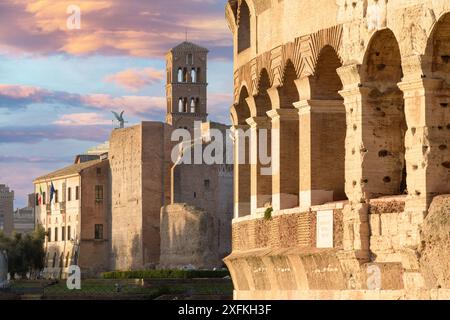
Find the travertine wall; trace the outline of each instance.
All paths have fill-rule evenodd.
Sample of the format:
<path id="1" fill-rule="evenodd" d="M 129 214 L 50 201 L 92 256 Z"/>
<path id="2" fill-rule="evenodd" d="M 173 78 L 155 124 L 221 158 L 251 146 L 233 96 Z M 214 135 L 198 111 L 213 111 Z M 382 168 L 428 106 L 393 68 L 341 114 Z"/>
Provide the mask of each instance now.
<path id="1" fill-rule="evenodd" d="M 345 285 L 334 289 L 367 289 L 366 270 L 372 263 L 382 269 L 383 279 L 401 279 L 384 282 L 382 288 L 400 290 L 391 297 L 410 298 L 436 298 L 445 296 L 446 291 L 433 292 L 426 284 L 418 256 L 427 236 L 421 232 L 430 205 L 435 196 L 450 193 L 449 105 L 450 2 L 443 0 L 398 0 L 320 1 L 230 0 L 226 8 L 226 15 L 235 43 L 234 101 L 231 116 L 236 129 L 249 122 L 257 132 L 267 120 L 271 123 L 272 150 L 272 205 L 275 215 L 286 214 L 286 209 L 307 213 L 312 206 L 348 199 L 342 210 L 342 248 L 335 253 L 325 253 L 339 260 Z M 252 294 L 239 295 L 241 291 L 250 290 L 258 296 L 258 290 L 251 286 L 252 271 L 266 270 L 271 288 L 268 297 L 312 297 L 317 293 L 295 295 L 290 288 L 273 282 L 271 272 L 283 267 L 266 260 L 265 266 L 251 267 L 255 263 L 245 260 L 260 257 L 259 253 L 237 250 L 226 260 L 236 281 L 247 281 L 247 285 L 236 284 L 237 297 L 249 298 Z M 235 225 L 258 219 L 263 208 L 257 199 L 263 195 L 255 187 L 249 195 L 243 185 L 248 179 L 255 186 L 260 178 L 252 169 L 240 164 L 235 176 Z M 291 266 L 287 268 L 297 277 L 310 279 L 318 270 L 309 271 L 305 266 Z M 325 285 L 330 279 L 324 275 L 320 289 L 333 290 Z M 250 141 L 250 150 L 259 148 L 257 138 Z M 346 295 L 329 291 L 327 297 L 341 298 Z M 234 238 L 237 243 L 247 238 L 239 232 Z M 366 298 L 372 293 L 360 292 L 353 297 Z M 249 37 L 246 50 L 238 42 Z M 251 202 L 250 213 L 242 206 Z M 244 270 L 249 266 L 249 273 L 238 274 L 240 269 Z M 293 246 L 283 254 L 291 259 L 289 251 Z M 292 146 L 292 141 L 297 141 L 298 148 Z M 259 98 L 268 95 L 270 100 Z"/>

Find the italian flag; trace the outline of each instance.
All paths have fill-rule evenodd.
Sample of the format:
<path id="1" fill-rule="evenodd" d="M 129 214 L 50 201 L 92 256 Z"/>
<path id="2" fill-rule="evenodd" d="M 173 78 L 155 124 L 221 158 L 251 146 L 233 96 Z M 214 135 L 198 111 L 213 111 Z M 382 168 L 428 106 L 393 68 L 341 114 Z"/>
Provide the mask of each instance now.
<path id="1" fill-rule="evenodd" d="M 38 204 L 41 205 L 42 205 L 42 199 L 43 195 L 42 188 L 40 185 L 40 190 L 38 198 Z"/>

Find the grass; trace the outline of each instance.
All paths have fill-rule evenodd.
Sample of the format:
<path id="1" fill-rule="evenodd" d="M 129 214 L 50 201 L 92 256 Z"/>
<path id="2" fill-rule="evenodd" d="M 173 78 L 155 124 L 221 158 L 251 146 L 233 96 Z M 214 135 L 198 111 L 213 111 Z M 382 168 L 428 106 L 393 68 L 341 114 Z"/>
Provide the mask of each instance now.
<path id="1" fill-rule="evenodd" d="M 84 299 L 144 299 L 151 300 L 164 295 L 185 295 L 189 296 L 196 295 L 211 295 L 232 296 L 233 288 L 231 281 L 220 281 L 213 284 L 207 281 L 198 281 L 178 282 L 174 278 L 170 281 L 157 281 L 153 283 L 150 281 L 149 286 L 142 286 L 133 281 L 127 280 L 105 279 L 86 279 L 81 281 L 81 290 L 71 290 L 67 289 L 66 280 L 60 280 L 55 284 L 48 286 L 49 281 L 14 281 L 13 288 L 19 289 L 42 289 L 42 293 L 45 299 Z"/>

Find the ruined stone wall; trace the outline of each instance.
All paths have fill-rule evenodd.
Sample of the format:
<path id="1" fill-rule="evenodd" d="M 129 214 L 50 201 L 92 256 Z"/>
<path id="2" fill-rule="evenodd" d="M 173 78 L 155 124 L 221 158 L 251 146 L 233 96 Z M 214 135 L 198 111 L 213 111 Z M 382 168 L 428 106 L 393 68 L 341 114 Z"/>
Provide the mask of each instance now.
<path id="1" fill-rule="evenodd" d="M 219 254 L 219 245 L 223 240 L 218 232 L 218 218 L 208 212 L 186 204 L 178 204 L 180 203 L 166 206 L 161 209 L 161 230 L 165 230 L 161 234 L 161 248 L 160 267 L 165 268 L 174 268 L 193 267 L 199 269 L 211 269 L 217 267 L 221 267 L 223 264 L 221 260 L 224 257 Z"/>
<path id="2" fill-rule="evenodd" d="M 174 199 L 174 203 L 185 203 L 205 211 L 216 219 L 216 223 L 214 226 L 214 232 L 218 237 L 216 241 L 218 248 L 218 253 L 222 258 L 231 252 L 231 224 L 233 212 L 233 187 L 232 166 L 226 165 L 207 165 L 180 165 L 174 168 L 174 186 L 175 190 Z"/>
<path id="3" fill-rule="evenodd" d="M 142 247 L 142 230 L 143 226 L 142 207 L 142 128 L 140 125 L 128 128 L 114 130 L 110 139 L 110 146 L 109 155 L 111 170 L 111 183 L 112 203 L 111 226 L 111 268 L 114 270 L 125 270 L 135 268 L 139 268 L 143 264 Z"/>

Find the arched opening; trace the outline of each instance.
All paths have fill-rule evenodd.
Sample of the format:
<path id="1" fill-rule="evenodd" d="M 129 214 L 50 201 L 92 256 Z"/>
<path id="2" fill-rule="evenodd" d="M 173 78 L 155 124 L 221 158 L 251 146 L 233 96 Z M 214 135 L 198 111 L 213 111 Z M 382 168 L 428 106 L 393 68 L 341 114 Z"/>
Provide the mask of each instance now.
<path id="1" fill-rule="evenodd" d="M 181 113 L 183 112 L 183 98 L 180 97 L 179 99 L 178 108 L 178 112 Z"/>
<path id="2" fill-rule="evenodd" d="M 197 73 L 195 68 L 192 68 L 191 71 L 191 79 L 192 83 L 196 83 L 197 81 L 197 76 L 196 72 Z"/>
<path id="3" fill-rule="evenodd" d="M 196 100 L 195 98 L 191 98 L 190 111 L 191 113 L 195 113 L 196 111 Z"/>
<path id="4" fill-rule="evenodd" d="M 426 190 L 427 196 L 434 196 L 438 194 L 445 194 L 450 193 L 450 13 L 448 12 L 439 19 L 434 28 L 429 40 L 424 60 L 429 60 L 431 55 L 431 69 L 432 77 L 435 83 L 432 88 L 425 91 L 425 106 L 426 122 L 428 138 L 427 145 L 422 148 L 428 147 L 427 153 L 428 163 L 426 170 L 427 183 Z"/>
<path id="5" fill-rule="evenodd" d="M 399 45 L 392 31 L 387 29 L 377 32 L 374 36 L 365 55 L 362 74 L 363 86 L 368 88 L 367 97 L 362 109 L 362 119 L 371 119 L 363 123 L 367 127 L 363 128 L 364 146 L 359 152 L 365 153 L 362 183 L 366 185 L 367 194 L 369 198 L 391 195 L 398 195 L 407 192 L 406 180 L 405 141 L 405 136 L 407 128 L 404 107 L 404 100 L 403 93 L 398 86 L 402 79 L 403 75 Z"/>
<path id="6" fill-rule="evenodd" d="M 195 108 L 196 112 L 199 112 L 200 108 L 200 98 L 196 98 L 195 101 Z"/>
<path id="7" fill-rule="evenodd" d="M 177 79 L 178 83 L 182 83 L 183 81 L 183 72 L 182 68 L 179 68 L 178 71 L 177 75 Z"/>
<path id="8" fill-rule="evenodd" d="M 239 217 L 246 216 L 251 214 L 251 178 L 250 155 L 250 133 L 249 126 L 246 121 L 250 116 L 250 110 L 246 100 L 249 96 L 247 89 L 243 87 L 240 94 L 238 104 L 235 105 L 235 109 L 237 117 L 237 121 L 238 125 L 235 129 L 235 170 L 234 168 L 235 177 L 234 181 L 235 185 L 235 200 L 236 216 Z"/>
<path id="9" fill-rule="evenodd" d="M 277 116 L 272 121 L 272 150 L 273 158 L 277 157 L 277 161 L 279 165 L 278 173 L 275 171 L 272 177 L 273 181 L 273 193 L 278 196 L 278 199 L 273 201 L 280 203 L 274 208 L 287 209 L 299 206 L 299 193 L 300 189 L 299 178 L 300 174 L 299 169 L 299 118 L 297 109 L 293 105 L 300 100 L 299 95 L 295 82 L 297 78 L 296 71 L 293 63 L 289 60 L 286 65 L 283 75 L 283 84 L 279 89 L 280 109 Z"/>
<path id="10" fill-rule="evenodd" d="M 238 53 L 239 53 L 251 47 L 251 40 L 250 17 L 250 11 L 246 1 L 242 1 L 240 8 L 239 6 L 238 21 Z"/>
<path id="11" fill-rule="evenodd" d="M 447 85 L 450 85 L 450 13 L 446 13 L 437 23 L 435 27 L 431 38 L 429 43 L 429 47 L 432 51 L 432 67 L 433 77 L 442 79 L 446 81 Z"/>
<path id="12" fill-rule="evenodd" d="M 187 113 L 188 111 L 188 99 L 186 96 L 183 100 L 183 113 Z"/>
<path id="13" fill-rule="evenodd" d="M 183 68 L 183 82 L 186 83 L 188 82 L 188 79 L 189 75 L 187 69 L 188 68 Z"/>
<path id="14" fill-rule="evenodd" d="M 342 64 L 334 48 L 330 46 L 325 46 L 320 52 L 314 75 L 311 79 L 311 110 L 309 116 L 309 124 L 311 135 L 311 180 L 310 190 L 316 192 L 312 197 L 312 205 L 325 203 L 323 202 L 345 200 L 347 197 L 345 191 L 345 150 L 346 128 L 346 113 L 343 98 L 338 92 L 342 90 L 343 85 L 337 71 L 342 65 Z M 303 120 L 301 115 L 301 129 L 303 126 Z"/>
<path id="15" fill-rule="evenodd" d="M 193 53 L 192 55 L 191 53 L 187 55 L 186 58 L 186 64 L 188 65 L 192 65 L 193 63 Z"/>
<path id="16" fill-rule="evenodd" d="M 252 171 L 252 194 L 256 196 L 256 208 L 262 208 L 272 203 L 272 189 L 271 158 L 271 123 L 267 114 L 272 108 L 271 101 L 267 90 L 270 88 L 270 79 L 267 70 L 263 69 L 260 74 L 258 89 L 258 93 L 255 97 L 255 103 L 257 116 L 256 119 L 256 132 L 254 132 L 257 141 L 256 143 L 257 161 L 253 164 Z"/>

